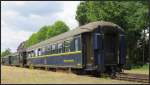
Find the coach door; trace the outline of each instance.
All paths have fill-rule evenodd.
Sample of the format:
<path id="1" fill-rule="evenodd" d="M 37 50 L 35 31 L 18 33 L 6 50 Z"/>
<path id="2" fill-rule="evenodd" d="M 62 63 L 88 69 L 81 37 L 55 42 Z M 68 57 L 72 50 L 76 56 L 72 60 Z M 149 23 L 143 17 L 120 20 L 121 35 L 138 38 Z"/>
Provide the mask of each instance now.
<path id="1" fill-rule="evenodd" d="M 121 34 L 119 38 L 119 64 L 121 65 L 125 64 L 125 35 L 123 34 Z"/>
<path id="2" fill-rule="evenodd" d="M 12 62 L 11 61 L 12 56 L 8 56 L 8 62 L 10 66 Z"/>
<path id="3" fill-rule="evenodd" d="M 104 69 L 104 51 L 103 44 L 104 38 L 104 34 L 99 31 L 101 30 L 96 30 L 98 31 L 94 33 L 93 42 L 94 55 L 94 59 L 95 61 L 94 62 L 97 67 L 98 67 L 98 71 L 101 71 L 101 73 Z"/>
<path id="4" fill-rule="evenodd" d="M 106 65 L 115 64 L 117 64 L 118 57 L 117 59 L 118 53 L 118 34 L 117 33 L 113 33 L 109 34 L 111 33 L 107 34 L 107 32 L 104 36 L 104 54 L 105 58 L 104 61 Z"/>
<path id="5" fill-rule="evenodd" d="M 85 63 L 87 68 L 93 65 L 94 59 L 92 51 L 92 36 L 91 35 L 93 34 L 89 33 L 84 33 L 83 36 L 82 40 L 83 44 L 83 49 L 84 59 L 84 63 Z"/>

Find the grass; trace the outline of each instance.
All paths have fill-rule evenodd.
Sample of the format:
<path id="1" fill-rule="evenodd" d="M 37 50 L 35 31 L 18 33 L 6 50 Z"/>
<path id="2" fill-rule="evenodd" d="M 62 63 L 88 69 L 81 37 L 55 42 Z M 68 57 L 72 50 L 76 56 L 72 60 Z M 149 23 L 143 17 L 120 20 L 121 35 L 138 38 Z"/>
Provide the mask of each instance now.
<path id="1" fill-rule="evenodd" d="M 109 78 L 100 78 L 84 76 L 77 75 L 70 73 L 56 72 L 40 70 L 24 68 L 16 67 L 5 66 L 1 66 L 1 83 L 4 84 L 43 84 L 41 83 L 46 84 L 140 84 L 136 82 L 121 81 L 119 80 L 113 80 Z"/>
<path id="2" fill-rule="evenodd" d="M 137 66 L 138 67 L 134 67 L 130 70 L 125 70 L 126 73 L 131 73 L 144 74 L 148 74 L 149 76 L 149 64 L 146 64 L 141 67 Z"/>

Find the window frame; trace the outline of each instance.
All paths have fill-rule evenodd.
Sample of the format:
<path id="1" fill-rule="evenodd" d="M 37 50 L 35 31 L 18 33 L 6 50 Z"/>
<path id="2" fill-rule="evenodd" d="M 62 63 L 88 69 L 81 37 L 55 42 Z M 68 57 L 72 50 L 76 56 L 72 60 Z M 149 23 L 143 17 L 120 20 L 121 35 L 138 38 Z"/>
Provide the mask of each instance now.
<path id="1" fill-rule="evenodd" d="M 63 53 L 63 43 L 58 43 L 58 53 Z"/>
<path id="2" fill-rule="evenodd" d="M 71 42 L 70 40 L 65 40 L 64 43 L 64 52 L 71 52 L 70 48 L 71 44 L 70 46 Z M 67 41 L 67 46 L 66 44 Z M 68 42 L 69 42 L 69 43 L 68 44 Z"/>
<path id="3" fill-rule="evenodd" d="M 74 49 L 76 51 L 81 51 L 82 50 L 81 45 L 81 35 L 78 35 L 74 37 L 74 46 L 75 44 Z"/>

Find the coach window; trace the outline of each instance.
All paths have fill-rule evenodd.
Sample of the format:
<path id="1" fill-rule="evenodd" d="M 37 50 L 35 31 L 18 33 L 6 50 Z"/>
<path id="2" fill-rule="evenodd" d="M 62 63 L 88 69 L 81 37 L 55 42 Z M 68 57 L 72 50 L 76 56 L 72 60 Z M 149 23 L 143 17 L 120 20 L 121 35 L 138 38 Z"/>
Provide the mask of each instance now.
<path id="1" fill-rule="evenodd" d="M 79 40 L 75 39 L 75 51 L 78 51 L 78 41 Z"/>
<path id="2" fill-rule="evenodd" d="M 44 54 L 48 54 L 49 50 L 48 51 L 48 46 L 43 47 L 45 48 Z"/>
<path id="3" fill-rule="evenodd" d="M 29 52 L 27 52 L 27 56 L 29 59 L 30 55 Z"/>
<path id="4" fill-rule="evenodd" d="M 33 50 L 31 52 L 31 57 L 34 57 Z"/>
<path id="5" fill-rule="evenodd" d="M 38 56 L 38 49 L 33 50 L 35 51 L 35 56 Z"/>
<path id="6" fill-rule="evenodd" d="M 58 53 L 58 44 L 55 44 L 55 53 Z"/>
<path id="7" fill-rule="evenodd" d="M 30 53 L 32 53 L 32 57 L 35 57 L 35 53 L 34 50 Z"/>
<path id="8" fill-rule="evenodd" d="M 62 53 L 62 43 L 59 43 L 58 46 L 58 53 Z"/>
<path id="9" fill-rule="evenodd" d="M 38 51 L 38 56 L 42 55 L 41 54 L 41 48 L 39 48 Z"/>
<path id="10" fill-rule="evenodd" d="M 44 54 L 48 54 L 48 48 L 49 47 L 45 46 L 45 50 Z"/>
<path id="11" fill-rule="evenodd" d="M 28 52 L 28 56 L 30 59 L 31 55 L 31 52 Z"/>
<path id="12" fill-rule="evenodd" d="M 51 45 L 48 45 L 47 48 L 47 53 L 50 54 L 51 54 Z"/>
<path id="13" fill-rule="evenodd" d="M 32 57 L 32 51 L 30 51 L 30 57 Z"/>
<path id="14" fill-rule="evenodd" d="M 70 50 L 71 52 L 75 51 L 75 42 L 74 44 L 75 40 L 73 38 L 70 43 Z"/>
<path id="15" fill-rule="evenodd" d="M 28 53 L 28 57 L 30 58 L 31 57 L 31 53 L 29 51 Z"/>
<path id="16" fill-rule="evenodd" d="M 45 46 L 43 51 L 43 55 L 45 55 L 47 51 L 46 46 Z"/>
<path id="17" fill-rule="evenodd" d="M 36 56 L 38 56 L 39 55 L 38 50 L 37 48 L 36 50 L 36 54 L 37 52 Z"/>
<path id="18" fill-rule="evenodd" d="M 49 46 L 46 46 L 48 52 L 49 51 L 51 50 L 51 45 L 47 45 Z"/>
<path id="19" fill-rule="evenodd" d="M 53 53 L 57 53 L 57 48 L 58 50 L 57 44 L 55 44 L 55 52 Z"/>
<path id="20" fill-rule="evenodd" d="M 80 49 L 80 37 L 76 38 L 75 39 L 75 51 L 79 51 Z"/>
<path id="21" fill-rule="evenodd" d="M 32 51 L 30 51 L 29 55 L 30 53 L 30 57 L 32 57 Z"/>
<path id="22" fill-rule="evenodd" d="M 53 54 L 54 53 L 56 48 L 55 49 L 55 44 L 52 44 L 51 54 L 52 53 Z"/>
<path id="23" fill-rule="evenodd" d="M 33 50 L 33 56 L 36 56 L 35 50 Z"/>
<path id="24" fill-rule="evenodd" d="M 33 57 L 33 51 L 31 51 L 31 57 Z"/>
<path id="25" fill-rule="evenodd" d="M 29 57 L 32 57 L 32 52 L 30 50 L 29 55 Z"/>
<path id="26" fill-rule="evenodd" d="M 41 48 L 41 55 L 44 55 L 45 51 L 45 47 Z"/>
<path id="27" fill-rule="evenodd" d="M 49 48 L 49 53 L 52 54 L 53 53 L 52 49 L 52 45 L 50 45 Z"/>
<path id="28" fill-rule="evenodd" d="M 66 52 L 70 52 L 70 41 L 68 40 L 64 42 L 65 53 Z"/>

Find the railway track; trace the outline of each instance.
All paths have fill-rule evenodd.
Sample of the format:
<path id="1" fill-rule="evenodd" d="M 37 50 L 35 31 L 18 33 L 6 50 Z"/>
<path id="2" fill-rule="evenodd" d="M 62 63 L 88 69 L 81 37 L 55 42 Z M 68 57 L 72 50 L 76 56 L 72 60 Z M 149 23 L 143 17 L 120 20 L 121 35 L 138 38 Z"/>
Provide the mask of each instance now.
<path id="1" fill-rule="evenodd" d="M 120 80 L 132 81 L 137 82 L 145 83 L 149 83 L 149 75 L 142 74 L 138 74 L 124 73 L 121 73 L 117 74 L 115 79 Z"/>

